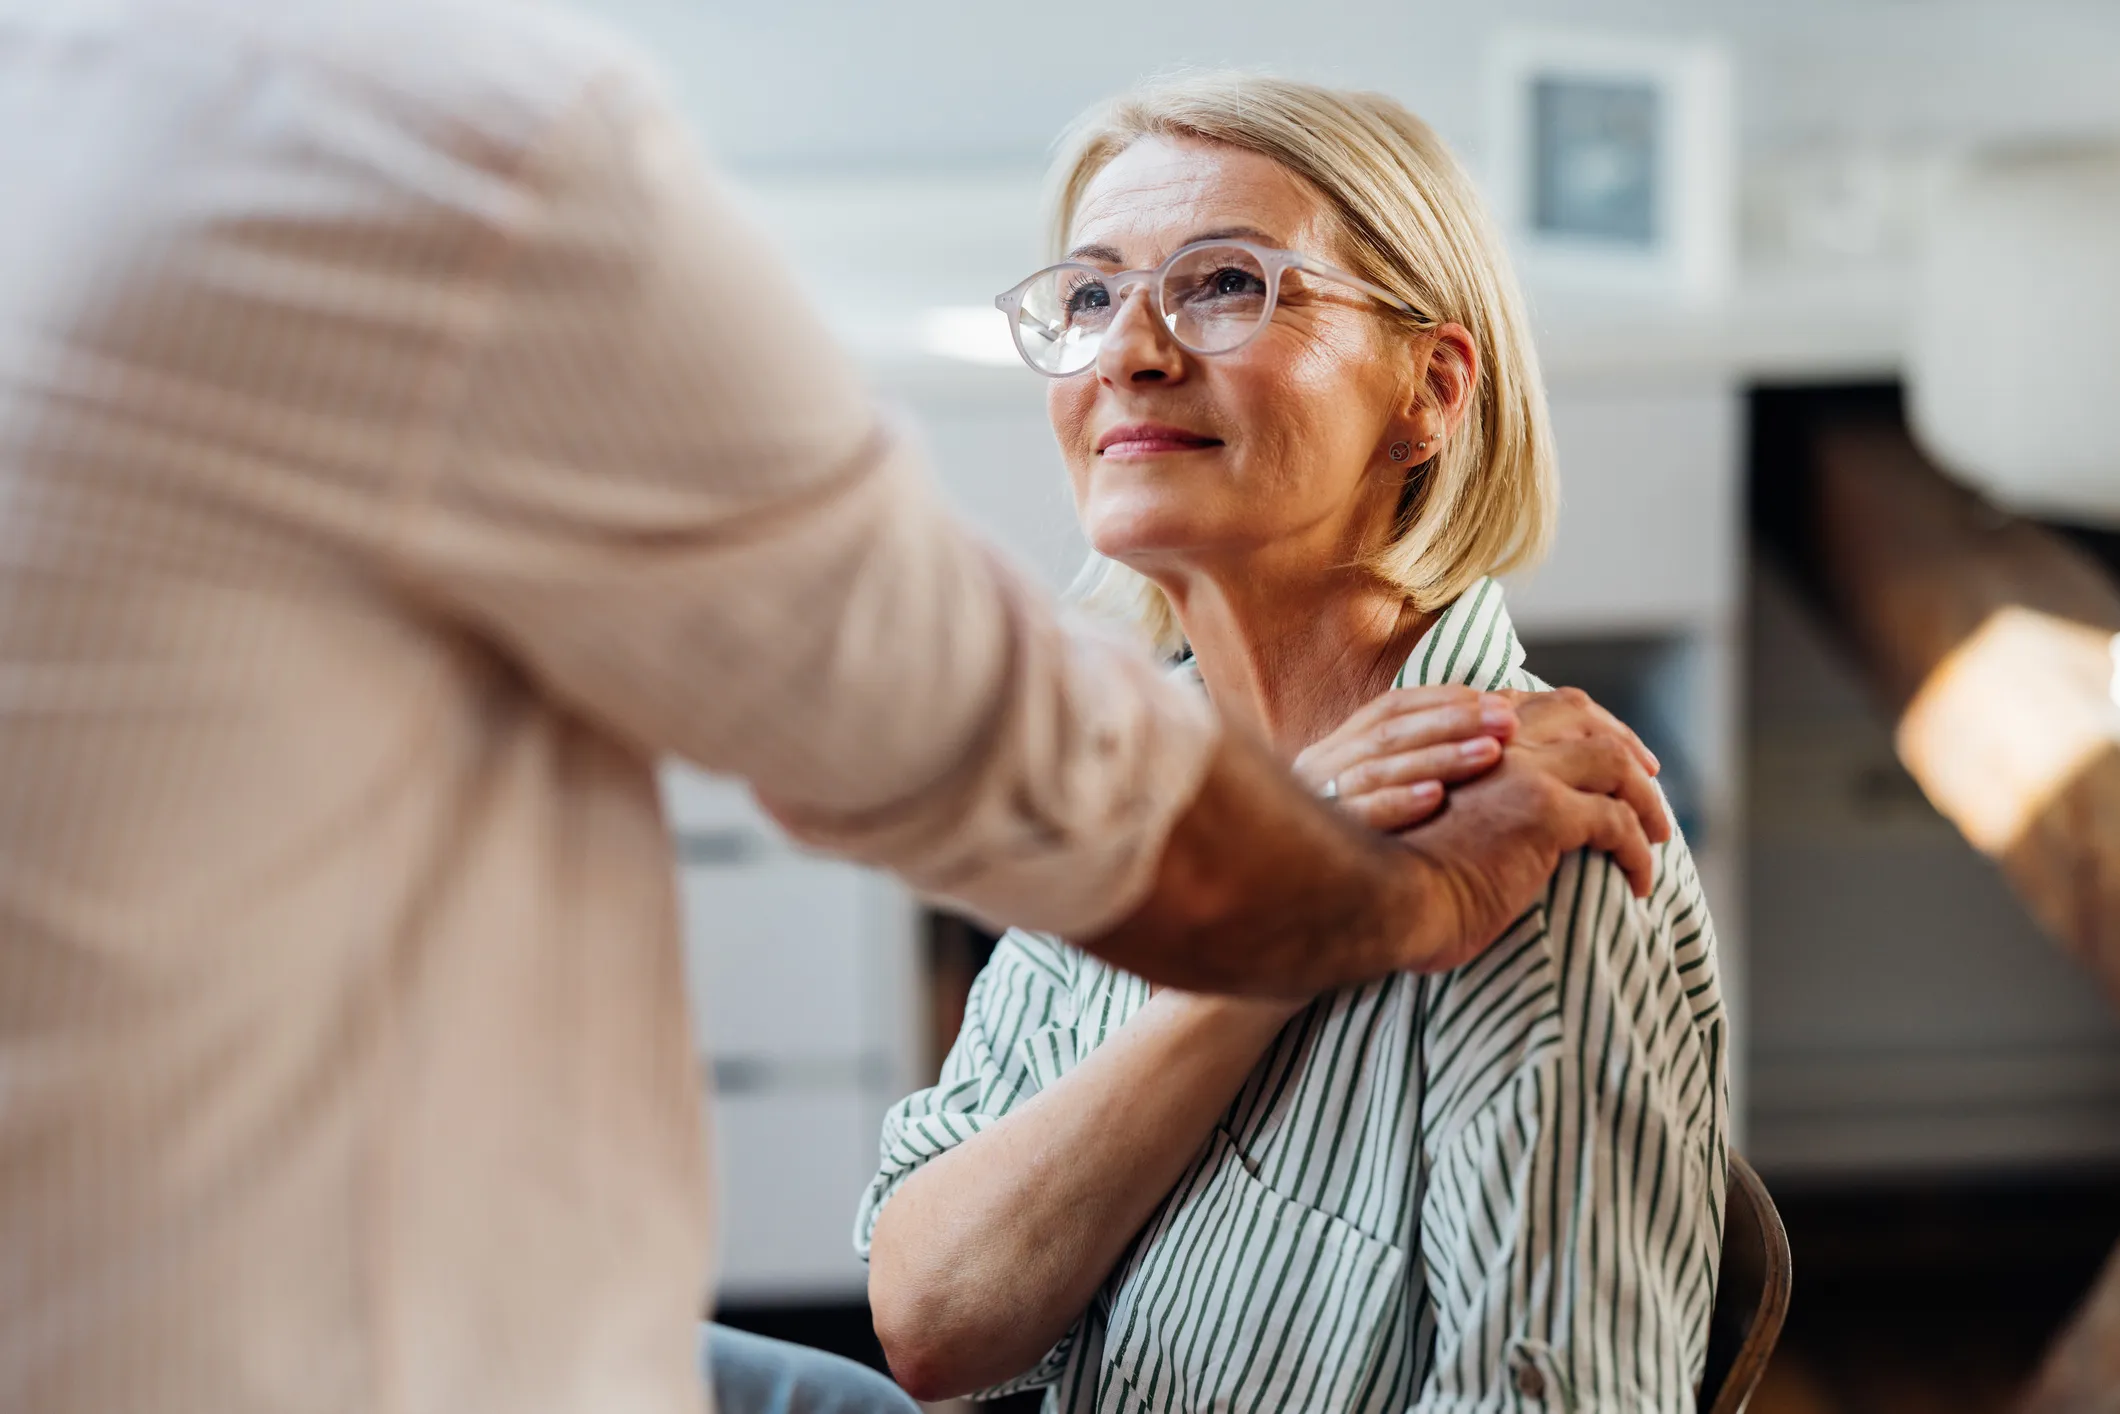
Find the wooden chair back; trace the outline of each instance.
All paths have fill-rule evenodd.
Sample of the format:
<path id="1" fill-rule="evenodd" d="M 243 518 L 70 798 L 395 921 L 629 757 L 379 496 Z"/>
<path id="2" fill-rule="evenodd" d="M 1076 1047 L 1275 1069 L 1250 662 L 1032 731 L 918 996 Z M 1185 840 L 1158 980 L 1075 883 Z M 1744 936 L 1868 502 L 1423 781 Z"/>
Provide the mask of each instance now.
<path id="1" fill-rule="evenodd" d="M 1720 1272 L 1711 1318 L 1708 1351 L 1697 1407 L 1705 1414 L 1741 1414 L 1755 1390 L 1779 1338 L 1788 1307 L 1792 1282 L 1791 1256 L 1785 1228 L 1766 1188 L 1755 1171 L 1735 1152 L 1731 1154 Z"/>

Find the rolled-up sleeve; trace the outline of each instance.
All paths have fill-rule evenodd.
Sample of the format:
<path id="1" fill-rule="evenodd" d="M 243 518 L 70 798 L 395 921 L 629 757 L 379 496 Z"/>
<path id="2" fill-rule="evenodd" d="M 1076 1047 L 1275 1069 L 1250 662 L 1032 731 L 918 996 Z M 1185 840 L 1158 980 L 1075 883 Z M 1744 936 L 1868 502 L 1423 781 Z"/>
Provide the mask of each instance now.
<path id="1" fill-rule="evenodd" d="M 1002 939 L 968 995 L 964 1021 L 935 1086 L 910 1095 L 887 1112 L 882 1131 L 879 1171 L 861 1200 L 855 1231 L 856 1250 L 866 1261 L 877 1217 L 890 1197 L 917 1169 L 987 1128 L 1041 1089 L 1033 1047 L 1072 1021 L 1071 982 L 1080 956 L 1050 937 L 1012 931 Z"/>
<path id="2" fill-rule="evenodd" d="M 1005 936 L 972 987 L 962 1027 L 935 1086 L 905 1098 L 887 1113 L 881 1133 L 879 1171 L 861 1198 L 853 1234 L 856 1251 L 867 1261 L 877 1219 L 892 1196 L 920 1168 L 989 1127 L 1041 1090 L 1041 1079 L 1063 1072 L 1073 1061 L 1071 983 L 1080 956 L 1053 938 L 1014 932 Z M 993 1396 L 1051 1384 L 1062 1375 L 1083 1323 L 1079 1320 L 1031 1371 L 981 1394 Z M 1067 1054 L 1040 1055 L 1045 1047 L 1066 1047 Z"/>
<path id="3" fill-rule="evenodd" d="M 732 195 L 711 179 L 650 87 L 620 72 L 589 88 L 506 190 L 492 194 L 492 242 L 459 295 L 464 353 L 443 392 L 448 407 L 402 506 L 405 559 L 417 582 L 583 715 L 649 752 L 674 751 L 710 769 L 744 777 L 799 839 L 881 867 L 987 917 L 1081 935 L 1116 921 L 1146 893 L 1169 824 L 1194 796 L 1214 737 L 1210 716 L 1130 645 L 1065 630 L 1044 595 L 942 505 L 916 438 L 882 414 Z"/>

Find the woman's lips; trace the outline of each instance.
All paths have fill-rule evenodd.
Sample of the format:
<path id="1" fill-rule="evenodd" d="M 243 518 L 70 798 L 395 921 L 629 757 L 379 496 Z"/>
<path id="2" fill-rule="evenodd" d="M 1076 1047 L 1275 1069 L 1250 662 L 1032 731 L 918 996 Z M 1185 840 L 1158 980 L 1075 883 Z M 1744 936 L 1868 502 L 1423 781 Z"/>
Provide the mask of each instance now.
<path id="1" fill-rule="evenodd" d="M 1098 455 L 1123 459 L 1199 450 L 1223 445 L 1221 440 L 1172 427 L 1150 424 L 1115 427 L 1098 440 Z"/>

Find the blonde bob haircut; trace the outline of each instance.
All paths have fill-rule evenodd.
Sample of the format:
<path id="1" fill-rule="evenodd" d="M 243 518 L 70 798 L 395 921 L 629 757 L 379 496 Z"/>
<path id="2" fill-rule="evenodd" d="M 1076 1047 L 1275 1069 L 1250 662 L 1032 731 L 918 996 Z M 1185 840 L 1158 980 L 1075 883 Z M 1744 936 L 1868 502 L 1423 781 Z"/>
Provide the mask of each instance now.
<path id="1" fill-rule="evenodd" d="M 1462 420 L 1435 457 L 1410 469 L 1395 525 L 1369 566 L 1424 613 L 1446 607 L 1484 576 L 1527 565 L 1545 554 L 1557 515 L 1558 487 L 1545 398 L 1523 300 L 1499 239 L 1466 174 L 1428 125 L 1392 99 L 1247 73 L 1205 72 L 1161 77 L 1093 108 L 1072 123 L 1058 142 L 1047 189 L 1054 259 L 1064 252 L 1079 203 L 1099 171 L 1134 142 L 1148 136 L 1211 141 L 1265 155 L 1307 181 L 1328 203 L 1343 247 L 1329 256 L 1406 300 L 1419 315 L 1407 318 L 1378 305 L 1379 316 L 1424 329 L 1453 321 L 1468 330 L 1480 357 L 1479 378 Z M 1184 651 L 1183 635 L 1168 599 L 1146 577 L 1094 554 L 1074 584 L 1074 597 L 1091 610 L 1130 622 L 1167 658 Z"/>

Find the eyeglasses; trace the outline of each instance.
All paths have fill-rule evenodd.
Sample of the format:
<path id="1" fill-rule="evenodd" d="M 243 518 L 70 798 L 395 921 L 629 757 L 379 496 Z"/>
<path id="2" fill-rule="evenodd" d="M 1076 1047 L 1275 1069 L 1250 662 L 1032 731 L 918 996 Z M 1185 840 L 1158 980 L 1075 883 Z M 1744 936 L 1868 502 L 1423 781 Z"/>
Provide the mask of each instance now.
<path id="1" fill-rule="evenodd" d="M 1033 371 L 1056 378 L 1078 374 L 1093 365 L 1129 288 L 1147 285 L 1156 315 L 1180 346 L 1198 355 L 1221 355 L 1243 348 L 1265 328 L 1276 308 L 1282 274 L 1292 269 L 1347 285 L 1402 313 L 1419 317 L 1409 304 L 1381 287 L 1303 254 L 1240 241 L 1210 240 L 1182 246 L 1155 269 L 1111 272 L 1080 262 L 1065 262 L 1042 269 L 994 300 L 1009 320 L 1018 352 Z"/>

